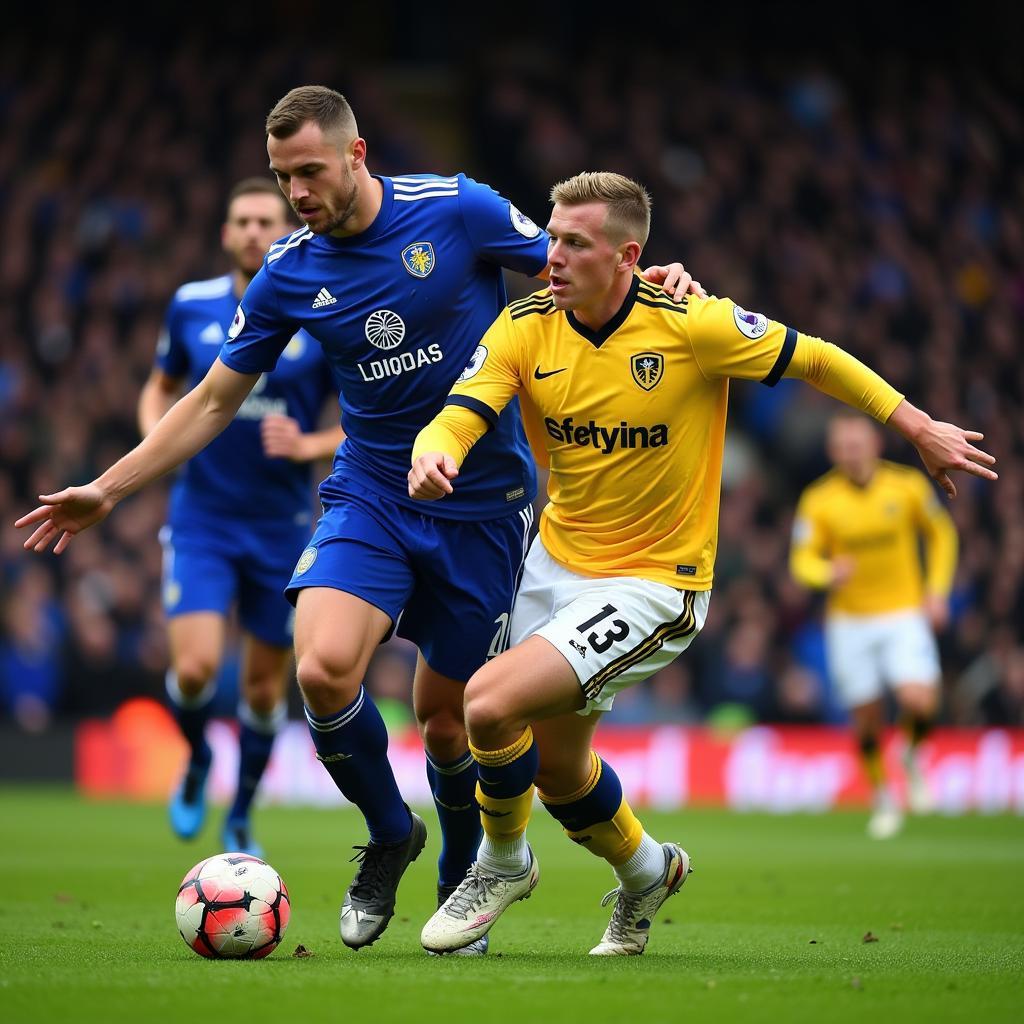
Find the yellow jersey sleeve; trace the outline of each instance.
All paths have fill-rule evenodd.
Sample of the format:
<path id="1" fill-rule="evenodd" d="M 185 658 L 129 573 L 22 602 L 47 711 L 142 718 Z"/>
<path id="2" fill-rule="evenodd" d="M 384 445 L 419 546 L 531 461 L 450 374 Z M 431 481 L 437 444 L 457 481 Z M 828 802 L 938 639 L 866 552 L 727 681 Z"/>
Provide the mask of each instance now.
<path id="1" fill-rule="evenodd" d="M 469 409 L 451 406 L 443 408 L 439 414 L 421 430 L 415 439 L 411 455 L 412 463 L 421 455 L 430 452 L 442 452 L 453 457 L 457 465 L 461 467 L 462 463 L 475 443 L 487 432 L 488 426 L 487 422 Z"/>
<path id="2" fill-rule="evenodd" d="M 499 415 L 521 388 L 516 330 L 507 307 L 490 327 L 477 347 L 469 363 L 454 384 L 441 412 L 419 432 L 413 446 L 412 461 L 426 452 L 439 451 L 452 455 L 460 465 L 476 441 L 497 424 Z"/>
<path id="3" fill-rule="evenodd" d="M 689 303 L 689 332 L 695 360 L 707 380 L 724 377 L 759 381 L 773 386 L 782 376 L 804 380 L 825 393 L 885 423 L 903 399 L 902 395 L 856 358 L 835 345 L 796 331 L 761 314 L 747 311 L 729 299 L 712 297 L 704 300 L 690 298 Z"/>
<path id="4" fill-rule="evenodd" d="M 507 404 L 516 396 L 522 386 L 521 359 L 517 333 L 509 309 L 505 308 L 481 340 L 469 364 L 455 382 L 446 401 L 446 406 L 460 406 L 477 412 L 493 428 L 497 423 L 498 417 Z"/>
<path id="5" fill-rule="evenodd" d="M 762 381 L 767 384 L 775 384 L 785 371 L 795 344 L 796 332 L 782 324 L 770 320 L 762 314 L 748 312 L 728 298 L 709 297 L 703 300 L 692 296 L 688 298 L 688 331 L 695 360 L 700 371 L 706 379 L 731 378 Z"/>
<path id="6" fill-rule="evenodd" d="M 792 356 L 782 375 L 804 380 L 819 390 L 871 416 L 884 424 L 903 400 L 903 396 L 876 373 L 849 353 L 835 345 L 812 336 L 797 334 Z"/>
<path id="7" fill-rule="evenodd" d="M 790 570 L 793 577 L 804 586 L 814 589 L 825 589 L 832 583 L 833 573 L 831 561 L 827 556 L 829 548 L 826 524 L 818 511 L 818 505 L 811 491 L 805 490 L 799 500 L 793 524 L 790 554 Z"/>
<path id="8" fill-rule="evenodd" d="M 919 472 L 914 472 L 912 488 L 916 523 L 923 539 L 926 571 L 925 587 L 929 594 L 947 597 L 951 591 L 958 553 L 958 539 L 955 526 L 949 513 L 943 508 L 933 487 L 926 476 Z"/>

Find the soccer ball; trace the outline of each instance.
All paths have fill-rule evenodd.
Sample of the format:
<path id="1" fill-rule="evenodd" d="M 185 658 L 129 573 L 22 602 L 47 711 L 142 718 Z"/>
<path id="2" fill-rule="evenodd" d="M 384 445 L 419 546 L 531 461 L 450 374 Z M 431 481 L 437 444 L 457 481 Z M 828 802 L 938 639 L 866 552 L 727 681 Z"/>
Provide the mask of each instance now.
<path id="1" fill-rule="evenodd" d="M 201 861 L 188 872 L 179 887 L 175 904 L 177 927 L 185 943 L 198 954 L 207 958 L 259 959 L 269 955 L 282 940 L 290 918 L 290 903 L 287 888 L 278 874 L 270 865 L 255 857 L 239 853 L 224 853 Z"/>

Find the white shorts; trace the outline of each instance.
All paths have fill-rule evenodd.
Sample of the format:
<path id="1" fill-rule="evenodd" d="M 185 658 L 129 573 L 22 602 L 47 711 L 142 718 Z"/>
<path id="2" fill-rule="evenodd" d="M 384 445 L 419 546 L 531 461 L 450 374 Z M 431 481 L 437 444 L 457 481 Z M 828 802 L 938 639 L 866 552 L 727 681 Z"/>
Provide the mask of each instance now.
<path id="1" fill-rule="evenodd" d="M 635 577 L 588 578 L 569 571 L 552 559 L 538 537 L 534 541 L 526 560 L 522 581 L 514 604 L 509 639 L 514 646 L 533 634 L 545 638 L 565 657 L 577 675 L 586 703 L 580 714 L 610 710 L 616 693 L 652 675 L 684 652 L 705 623 L 711 591 L 687 591 Z"/>
<path id="2" fill-rule="evenodd" d="M 882 696 L 884 686 L 897 687 L 903 684 L 914 683 L 935 686 L 941 674 L 936 640 L 922 612 L 915 609 L 871 616 L 831 615 L 827 618 L 825 632 L 828 667 L 839 696 L 845 706 L 854 707 L 872 702 Z"/>

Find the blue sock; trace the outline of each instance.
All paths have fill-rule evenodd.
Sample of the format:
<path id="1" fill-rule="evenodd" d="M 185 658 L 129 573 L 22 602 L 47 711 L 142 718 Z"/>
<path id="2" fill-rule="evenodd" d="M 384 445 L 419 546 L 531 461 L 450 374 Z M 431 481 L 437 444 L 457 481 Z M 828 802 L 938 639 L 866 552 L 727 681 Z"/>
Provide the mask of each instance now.
<path id="1" fill-rule="evenodd" d="M 212 760 L 212 751 L 205 739 L 205 728 L 210 716 L 214 696 L 216 692 L 216 680 L 211 680 L 198 695 L 187 696 L 181 691 L 176 675 L 173 671 L 168 671 L 166 678 L 166 687 L 172 711 L 183 735 L 191 749 L 191 758 L 190 769 L 207 770 Z"/>
<path id="2" fill-rule="evenodd" d="M 307 707 L 305 713 L 317 755 L 346 799 L 358 807 L 364 815 L 372 842 L 376 844 L 398 842 L 406 839 L 410 835 L 411 819 L 397 786 L 387 755 L 387 731 L 378 709 L 361 686 L 354 702 L 334 715 L 317 717 Z"/>
<path id="3" fill-rule="evenodd" d="M 482 834 L 475 793 L 478 776 L 475 761 L 468 751 L 461 757 L 447 763 L 437 762 L 427 752 L 427 774 L 441 827 L 442 847 L 438 862 L 438 888 L 446 888 L 458 885 L 464 878 L 476 855 Z"/>
<path id="4" fill-rule="evenodd" d="M 226 819 L 231 822 L 243 822 L 247 820 L 253 799 L 270 757 L 276 735 L 286 719 L 287 712 L 286 705 L 282 702 L 268 714 L 257 713 L 243 703 L 239 709 L 240 732 L 238 781 L 235 798 Z"/>

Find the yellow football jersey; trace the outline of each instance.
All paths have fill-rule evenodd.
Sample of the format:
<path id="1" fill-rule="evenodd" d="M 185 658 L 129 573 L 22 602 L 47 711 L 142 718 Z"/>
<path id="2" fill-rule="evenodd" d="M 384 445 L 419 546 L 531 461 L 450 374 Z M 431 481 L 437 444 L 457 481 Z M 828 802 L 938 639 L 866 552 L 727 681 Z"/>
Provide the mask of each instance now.
<path id="1" fill-rule="evenodd" d="M 638 576 L 684 589 L 710 589 L 717 541 L 721 470 L 726 423 L 729 377 L 777 383 L 803 345 L 799 376 L 814 374 L 831 364 L 823 343 L 737 306 L 729 299 L 691 297 L 677 305 L 658 287 L 634 277 L 623 307 L 600 331 L 589 330 L 570 311 L 558 312 L 547 289 L 511 305 L 495 321 L 452 390 L 445 409 L 417 438 L 413 458 L 427 451 L 446 451 L 460 460 L 515 395 L 521 395 L 533 445 L 539 432 L 550 467 L 548 504 L 539 524 L 542 541 L 552 557 L 570 570 L 588 576 Z M 874 414 L 885 419 L 903 398 L 850 357 L 857 395 L 868 395 Z"/>
<path id="2" fill-rule="evenodd" d="M 873 615 L 920 606 L 925 592 L 946 597 L 951 589 L 957 554 L 957 538 L 954 526 L 927 477 L 916 469 L 881 460 L 869 482 L 861 488 L 838 470 L 832 470 L 805 489 L 798 503 L 790 558 L 793 575 L 806 586 L 826 588 L 832 579 L 831 560 L 844 555 L 852 560 L 855 568 L 849 580 L 830 589 L 827 606 L 829 612 L 857 615 Z M 919 538 L 924 540 L 927 576 L 919 552 Z"/>

